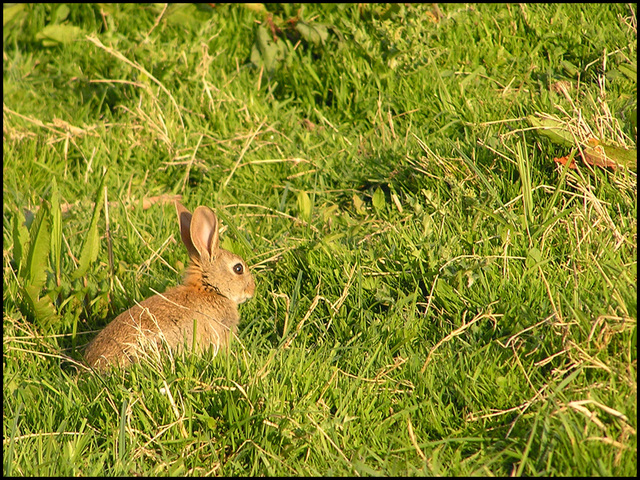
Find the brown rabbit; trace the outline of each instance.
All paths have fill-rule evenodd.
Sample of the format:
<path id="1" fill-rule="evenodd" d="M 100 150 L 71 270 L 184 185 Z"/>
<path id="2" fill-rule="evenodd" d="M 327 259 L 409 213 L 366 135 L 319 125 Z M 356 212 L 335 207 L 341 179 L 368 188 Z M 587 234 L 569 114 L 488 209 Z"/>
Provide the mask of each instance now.
<path id="1" fill-rule="evenodd" d="M 219 247 L 218 221 L 213 211 L 205 206 L 198 206 L 192 214 L 177 201 L 176 206 L 182 241 L 187 248 L 190 258 L 183 284 L 151 297 L 132 307 L 118 316 L 101 331 L 86 348 L 85 359 L 90 366 L 102 370 L 113 364 L 124 366 L 136 361 L 142 350 L 166 347 L 176 350 L 194 345 L 201 349 L 211 346 L 217 349 L 227 344 L 229 338 L 236 330 L 239 320 L 238 305 L 251 298 L 255 290 L 255 282 L 245 262 L 238 256 Z"/>

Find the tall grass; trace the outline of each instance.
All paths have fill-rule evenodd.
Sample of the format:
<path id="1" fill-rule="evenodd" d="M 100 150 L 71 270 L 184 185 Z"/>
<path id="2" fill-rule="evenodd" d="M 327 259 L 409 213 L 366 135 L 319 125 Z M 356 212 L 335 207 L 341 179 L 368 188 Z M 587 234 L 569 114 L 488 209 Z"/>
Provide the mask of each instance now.
<path id="1" fill-rule="evenodd" d="M 17 4 L 3 8 L 3 263 L 3 472 L 12 475 L 636 475 L 637 443 L 636 321 L 637 190 L 636 167 L 637 25 L 635 5 L 328 5 L 85 5 Z M 171 202 L 178 197 L 188 207 L 210 205 L 221 218 L 223 246 L 245 257 L 257 280 L 256 296 L 241 307 L 242 322 L 229 354 L 180 354 L 101 375 L 83 365 L 82 348 L 107 322 L 136 302 L 179 283 L 186 261 Z M 601 168 L 592 158 L 605 147 L 615 165 Z M 61 228 L 39 237 L 36 225 L 48 221 Z"/>

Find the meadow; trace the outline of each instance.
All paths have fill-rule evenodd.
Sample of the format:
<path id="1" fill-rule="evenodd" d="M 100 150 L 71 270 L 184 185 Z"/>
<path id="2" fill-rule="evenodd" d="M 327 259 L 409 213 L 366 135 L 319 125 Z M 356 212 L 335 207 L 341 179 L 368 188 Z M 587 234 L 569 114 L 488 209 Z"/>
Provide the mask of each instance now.
<path id="1" fill-rule="evenodd" d="M 145 4 L 4 4 L 3 9 L 3 474 L 8 476 L 171 475 L 273 476 L 451 475 L 582 476 L 637 475 L 637 5 L 633 4 Z M 178 198 L 186 207 L 211 206 L 221 219 L 223 246 L 247 259 L 257 284 L 255 297 L 239 307 L 242 321 L 228 353 L 186 353 L 100 374 L 83 365 L 82 349 L 109 321 L 135 303 L 180 282 L 188 258 L 179 234 L 173 202 Z"/>

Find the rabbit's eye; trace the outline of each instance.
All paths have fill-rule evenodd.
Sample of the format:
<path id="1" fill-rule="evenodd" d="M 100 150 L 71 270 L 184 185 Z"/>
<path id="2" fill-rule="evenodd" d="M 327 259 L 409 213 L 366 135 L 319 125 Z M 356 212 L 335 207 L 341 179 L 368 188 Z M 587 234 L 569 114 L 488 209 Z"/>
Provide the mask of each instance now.
<path id="1" fill-rule="evenodd" d="M 242 274 L 244 270 L 244 268 L 242 264 L 238 263 L 239 264 L 234 265 L 233 270 L 236 274 Z"/>

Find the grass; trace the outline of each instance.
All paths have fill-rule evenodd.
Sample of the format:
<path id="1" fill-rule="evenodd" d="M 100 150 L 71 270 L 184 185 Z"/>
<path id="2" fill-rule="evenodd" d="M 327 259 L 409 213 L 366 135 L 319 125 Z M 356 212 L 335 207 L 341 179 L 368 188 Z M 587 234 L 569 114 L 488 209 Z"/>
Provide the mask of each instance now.
<path id="1" fill-rule="evenodd" d="M 4 7 L 3 52 L 3 471 L 4 475 L 636 475 L 637 471 L 637 387 L 636 326 L 637 184 L 635 168 L 599 168 L 582 162 L 579 149 L 557 144 L 527 122 L 527 116 L 548 115 L 593 134 L 600 142 L 636 150 L 636 78 L 637 34 L 635 5 L 293 5 L 196 7 L 192 5 L 33 5 Z M 256 296 L 241 307 L 242 323 L 229 355 L 185 355 L 101 376 L 82 366 L 82 347 L 113 317 L 141 299 L 179 283 L 186 259 L 170 201 L 146 205 L 143 201 L 178 196 L 191 209 L 203 203 L 215 209 L 224 224 L 223 246 L 245 257 L 257 280 Z M 13 229 L 50 201 L 55 178 L 63 210 L 60 278 L 44 256 L 43 296 L 51 299 L 57 316 L 53 323 L 30 309 L 16 258 L 32 231 Z M 97 199 L 100 204 L 98 255 L 82 278 L 74 279 Z M 574 153 L 578 169 L 558 167 L 553 159 Z"/>

